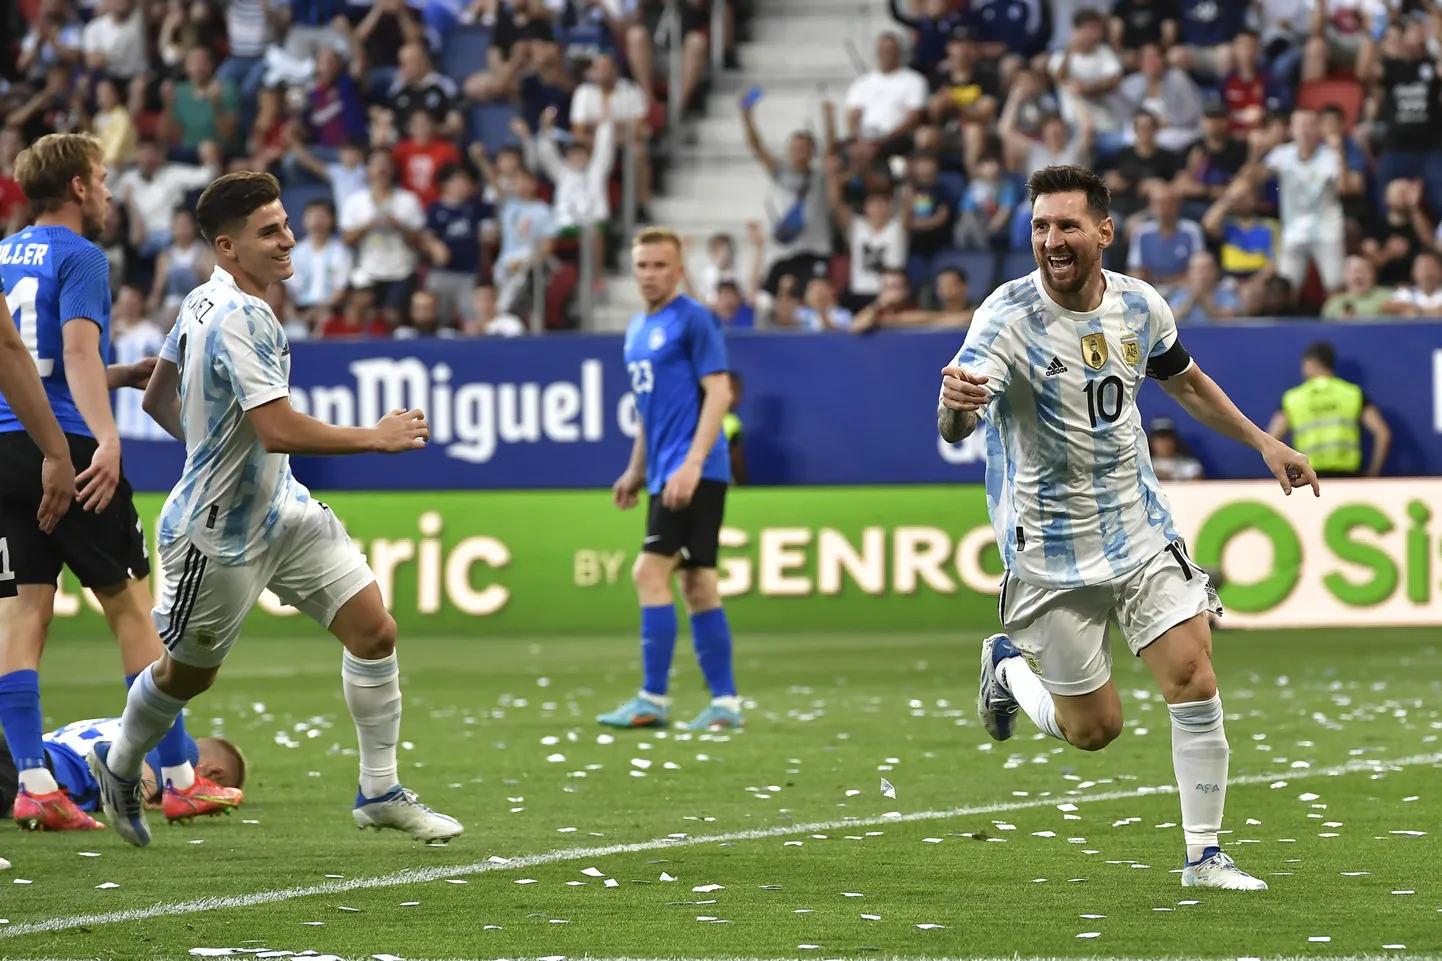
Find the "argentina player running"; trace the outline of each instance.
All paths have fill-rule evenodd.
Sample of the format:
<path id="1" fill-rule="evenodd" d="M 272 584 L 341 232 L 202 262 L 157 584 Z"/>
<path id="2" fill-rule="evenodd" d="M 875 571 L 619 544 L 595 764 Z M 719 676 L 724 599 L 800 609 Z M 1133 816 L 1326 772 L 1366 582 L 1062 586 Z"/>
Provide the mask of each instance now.
<path id="1" fill-rule="evenodd" d="M 729 448 L 721 429 L 732 399 L 725 346 L 719 324 L 707 308 L 679 292 L 683 271 L 681 244 L 675 232 L 652 228 L 639 234 L 632 248 L 633 270 L 647 309 L 632 320 L 625 337 L 625 357 L 640 423 L 628 467 L 613 487 L 614 503 L 623 510 L 635 507 L 643 487 L 650 495 L 646 535 L 632 572 L 641 606 L 643 685 L 639 695 L 597 720 L 615 728 L 665 726 L 669 723 L 668 679 L 678 628 L 670 580 L 677 574 L 688 613 L 697 659 L 713 698 L 709 706 L 685 727 L 695 730 L 741 727 L 743 719 L 733 673 L 731 633 L 719 593 L 716 565 L 730 469 Z"/>
<path id="2" fill-rule="evenodd" d="M 393 411 L 374 428 L 336 428 L 299 413 L 289 403 L 290 348 L 283 330 L 263 296 L 269 286 L 291 276 L 290 252 L 296 246 L 274 176 L 245 171 L 220 177 L 204 191 L 197 206 L 198 226 L 217 258 L 212 278 L 187 296 L 146 392 L 145 409 L 188 449 L 185 467 L 163 510 L 159 539 L 163 589 L 153 615 L 167 650 L 132 685 L 116 738 L 97 743 L 89 758 L 111 826 L 134 846 L 149 843 L 139 782 L 144 759 L 186 704 L 209 687 L 259 596 L 266 587 L 331 631 L 343 644 L 342 690 L 359 734 L 360 784 L 352 816 L 360 827 L 399 829 L 422 841 L 445 841 L 462 833 L 462 824 L 425 806 L 399 783 L 397 768 L 401 699 L 395 647 L 396 629 L 365 559 L 329 508 L 314 499 L 292 475 L 288 456 L 410 451 L 424 445 L 429 429 L 420 411 Z"/>
<path id="3" fill-rule="evenodd" d="M 1218 846 L 1230 758 L 1211 655 L 1208 611 L 1221 612 L 1204 574 L 1194 566 L 1172 523 L 1168 503 L 1152 470 L 1136 398 L 1143 376 L 1151 376 L 1201 424 L 1256 449 L 1285 492 L 1319 484 L 1306 458 L 1253 425 L 1186 353 L 1168 305 L 1149 284 L 1101 268 L 1102 251 L 1114 240 L 1109 191 L 1098 176 L 1078 166 L 1054 166 L 1035 171 L 1027 183 L 1032 201 L 1032 243 L 1039 270 L 999 288 L 979 308 L 959 353 L 944 371 L 937 425 L 946 442 L 955 443 L 986 423 L 986 499 L 1005 567 L 998 612 L 1004 631 L 983 641 L 979 715 L 993 739 L 1010 738 L 1018 706 L 1046 733 L 1090 752 L 1103 748 L 1122 732 L 1122 706 L 1110 673 L 1109 617 L 1115 617 L 1130 650 L 1150 668 L 1169 707 L 1186 850 L 1182 885 L 1260 891 L 1268 885 L 1240 870 Z"/>
<path id="4" fill-rule="evenodd" d="M 50 528 L 36 521 L 53 458 L 26 435 L 9 404 L 0 401 L 0 534 L 12 553 L 18 596 L 0 642 L 0 723 L 17 767 L 20 792 L 12 811 L 16 823 L 30 830 L 90 830 L 105 826 L 76 807 L 44 764 L 38 669 L 54 610 L 58 576 L 68 566 L 83 586 L 92 589 L 119 644 L 124 672 L 130 681 L 164 649 L 150 615 L 149 564 L 144 532 L 122 469 L 120 441 L 110 406 L 110 390 L 123 386 L 144 387 L 154 362 L 106 367 L 110 335 L 109 263 L 104 252 L 87 238 L 103 231 L 110 202 L 100 141 L 84 134 L 52 134 L 38 140 L 17 157 L 14 174 L 36 215 L 35 224 L 0 242 L 0 272 L 12 318 L 31 354 L 74 464 L 80 468 L 78 505 Z M 184 752 L 184 721 L 179 717 L 160 744 L 168 812 L 218 813 L 240 802 L 241 795 L 197 777 Z"/>

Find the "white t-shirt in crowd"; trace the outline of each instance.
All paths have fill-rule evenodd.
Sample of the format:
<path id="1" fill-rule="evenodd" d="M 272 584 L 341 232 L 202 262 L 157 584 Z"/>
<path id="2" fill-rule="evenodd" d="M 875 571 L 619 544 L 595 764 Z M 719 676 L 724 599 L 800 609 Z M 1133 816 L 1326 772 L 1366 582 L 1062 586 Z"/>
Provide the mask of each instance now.
<path id="1" fill-rule="evenodd" d="M 928 100 L 929 90 L 926 80 L 918 73 L 908 68 L 901 68 L 889 73 L 873 71 L 854 80 L 848 89 L 845 106 L 849 110 L 858 108 L 862 111 L 860 129 L 861 135 L 866 138 L 879 138 L 889 133 L 901 124 L 912 111 L 922 110 Z"/>
<path id="2" fill-rule="evenodd" d="M 1341 159 L 1331 145 L 1319 144 L 1309 158 L 1302 159 L 1297 144 L 1289 142 L 1275 148 L 1264 158 L 1264 165 L 1278 177 L 1280 217 L 1282 230 L 1280 242 L 1284 246 L 1340 242 L 1344 235 L 1344 217 L 1339 191 L 1343 168 Z"/>
<path id="3" fill-rule="evenodd" d="M 1101 43 L 1090 52 L 1060 51 L 1052 54 L 1048 66 L 1049 71 L 1055 77 L 1064 59 L 1068 61 L 1067 78 L 1088 86 L 1121 77 L 1124 68 L 1117 54 L 1107 44 Z M 1113 108 L 1113 91 L 1096 98 L 1084 98 L 1090 110 L 1093 130 L 1112 133 L 1123 128 L 1123 120 L 1119 111 Z M 1059 90 L 1059 101 L 1063 118 L 1074 129 L 1078 127 L 1077 97 L 1063 86 Z"/>
<path id="4" fill-rule="evenodd" d="M 874 296 L 880 293 L 884 271 L 891 269 L 905 269 L 908 257 L 908 237 L 901 218 L 895 218 L 878 231 L 864 217 L 854 217 L 850 228 L 850 288 L 851 293 Z"/>
<path id="5" fill-rule="evenodd" d="M 1432 315 L 1442 314 L 1442 287 L 1429 294 L 1416 287 L 1403 287 L 1395 290 L 1390 299 L 1394 303 L 1414 307 L 1421 313 Z"/>
<path id="6" fill-rule="evenodd" d="M 355 272 L 371 281 L 390 282 L 404 279 L 414 273 L 418 264 L 418 255 L 406 242 L 400 229 L 377 226 L 366 233 L 357 244 Z M 402 227 L 420 231 L 425 225 L 425 214 L 416 195 L 403 189 L 395 189 L 384 203 L 378 206 L 370 189 L 354 193 L 346 202 L 338 218 L 341 231 L 355 230 L 373 222 L 383 213 L 388 213 Z"/>
<path id="7" fill-rule="evenodd" d="M 610 95 L 610 120 L 624 122 L 643 120 L 649 114 L 646 96 L 639 86 L 629 79 L 621 78 L 616 83 Z M 603 108 L 608 98 L 598 85 L 588 82 L 577 87 L 572 100 L 570 116 L 571 124 L 581 124 L 593 127 L 600 123 L 603 115 Z"/>
<path id="8" fill-rule="evenodd" d="M 83 51 L 88 54 L 99 53 L 106 57 L 106 73 L 116 78 L 127 79 L 145 74 L 148 68 L 146 22 L 142 11 L 138 6 L 127 19 L 119 20 L 110 14 L 96 17 L 85 26 L 82 36 Z"/>

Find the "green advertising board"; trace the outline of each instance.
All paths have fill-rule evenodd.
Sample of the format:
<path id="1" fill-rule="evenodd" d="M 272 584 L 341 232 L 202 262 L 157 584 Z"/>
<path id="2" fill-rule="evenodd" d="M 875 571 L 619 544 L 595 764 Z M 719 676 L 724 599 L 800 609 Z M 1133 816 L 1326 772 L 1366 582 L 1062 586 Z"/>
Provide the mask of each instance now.
<path id="1" fill-rule="evenodd" d="M 542 491 L 530 492 L 357 493 L 324 496 L 366 554 L 402 633 L 459 636 L 479 632 L 495 635 L 633 632 L 639 621 L 630 573 L 644 535 L 644 509 L 621 513 L 612 506 L 609 491 Z M 949 625 L 990 625 L 995 619 L 995 594 L 1001 573 L 980 487 L 737 489 L 729 493 L 719 572 L 731 619 L 739 630 L 932 630 Z M 56 634 L 105 632 L 98 610 L 67 571 L 57 605 Z M 266 595 L 251 616 L 247 631 L 297 635 L 319 630 L 299 614 Z M 143 518 L 157 518 L 164 498 L 140 494 L 137 504 Z"/>

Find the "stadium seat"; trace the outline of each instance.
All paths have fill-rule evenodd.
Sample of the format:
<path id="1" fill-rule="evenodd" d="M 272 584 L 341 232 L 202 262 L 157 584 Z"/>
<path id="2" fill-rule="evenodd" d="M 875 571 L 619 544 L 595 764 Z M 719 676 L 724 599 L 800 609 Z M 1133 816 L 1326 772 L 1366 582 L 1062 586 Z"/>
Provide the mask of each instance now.
<path id="1" fill-rule="evenodd" d="M 440 62 L 440 72 L 459 83 L 472 74 L 484 69 L 487 63 L 488 52 L 491 42 L 491 34 L 488 28 L 476 26 L 460 26 L 448 31 L 444 34 Z"/>
<path id="2" fill-rule="evenodd" d="M 1342 110 L 1346 127 L 1349 131 L 1359 118 L 1364 98 L 1364 92 L 1362 86 L 1354 80 L 1331 78 L 1302 84 L 1298 93 L 1297 107 L 1318 110 L 1331 106 L 1336 106 Z"/>
<path id="3" fill-rule="evenodd" d="M 298 241 L 305 236 L 303 217 L 304 210 L 309 203 L 319 200 L 334 203 L 334 195 L 332 189 L 328 184 L 313 183 L 301 183 L 285 188 L 282 192 L 282 202 L 291 221 L 292 230 Z"/>
<path id="4" fill-rule="evenodd" d="M 1011 250 L 1005 253 L 1001 261 L 999 270 L 996 280 L 997 286 L 1027 275 L 1036 269 L 1036 262 L 1030 248 L 1021 250 Z"/>
<path id="5" fill-rule="evenodd" d="M 515 145 L 517 141 L 510 129 L 510 123 L 518 114 L 512 105 L 506 103 L 483 103 L 470 108 L 467 114 L 469 132 L 472 138 L 481 142 L 490 154 L 502 147 Z"/>
<path id="6" fill-rule="evenodd" d="M 997 258 L 995 252 L 972 250 L 946 250 L 937 255 L 931 262 L 931 275 L 933 279 L 944 269 L 956 267 L 966 275 L 970 292 L 982 297 L 993 289 L 997 270 Z"/>

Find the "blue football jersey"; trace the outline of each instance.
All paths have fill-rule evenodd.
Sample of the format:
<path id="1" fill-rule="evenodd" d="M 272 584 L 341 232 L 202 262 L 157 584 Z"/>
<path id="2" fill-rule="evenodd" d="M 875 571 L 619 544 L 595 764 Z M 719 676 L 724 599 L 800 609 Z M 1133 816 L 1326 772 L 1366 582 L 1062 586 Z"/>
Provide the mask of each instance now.
<path id="1" fill-rule="evenodd" d="M 100 356 L 107 361 L 110 355 L 110 312 L 109 261 L 99 247 L 63 226 L 30 227 L 0 242 L 0 274 L 8 308 L 37 367 L 53 411 L 63 431 L 93 437 L 74 401 L 65 375 L 62 328 L 67 321 L 84 318 L 100 327 Z M 0 398 L 0 433 L 24 430 L 7 402 Z"/>
<path id="2" fill-rule="evenodd" d="M 99 809 L 99 787 L 89 769 L 88 756 L 96 743 L 103 740 L 114 742 L 119 734 L 121 719 L 115 717 L 75 721 L 43 736 L 44 748 L 49 757 L 55 779 L 81 810 L 94 811 Z M 199 763 L 198 748 L 193 738 L 187 738 L 187 757 L 193 766 Z M 152 750 L 145 759 L 158 778 L 161 769 L 158 750 Z"/>
<path id="3" fill-rule="evenodd" d="M 729 370 L 721 326 L 709 310 L 693 299 L 682 294 L 654 314 L 639 313 L 630 323 L 625 340 L 624 355 L 645 440 L 648 491 L 659 495 L 669 477 L 682 466 L 693 443 L 704 397 L 701 378 Z M 702 479 L 730 482 L 729 448 L 724 434 L 719 435 L 703 466 Z"/>

